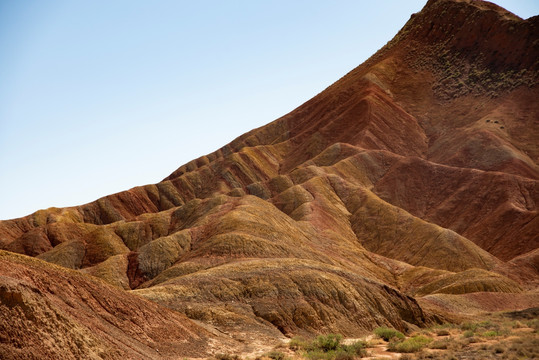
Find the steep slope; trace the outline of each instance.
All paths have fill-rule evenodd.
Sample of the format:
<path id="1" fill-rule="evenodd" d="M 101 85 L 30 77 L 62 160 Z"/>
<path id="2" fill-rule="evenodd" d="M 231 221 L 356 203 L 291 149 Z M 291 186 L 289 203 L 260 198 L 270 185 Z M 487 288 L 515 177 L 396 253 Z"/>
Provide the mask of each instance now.
<path id="1" fill-rule="evenodd" d="M 397 36 L 374 56 L 299 108 L 267 125 L 248 132 L 217 151 L 183 165 L 158 184 L 139 187 L 72 208 L 42 210 L 23 218 L 0 222 L 0 248 L 37 258 L 102 279 L 118 288 L 168 307 L 248 345 L 255 336 L 268 343 L 285 335 L 339 332 L 353 336 L 383 324 L 404 330 L 459 311 L 458 303 L 471 304 L 475 311 L 511 294 L 515 308 L 533 303 L 539 276 L 536 258 L 539 245 L 539 165 L 539 115 L 537 78 L 539 73 L 539 17 L 523 20 L 488 2 L 465 0 L 430 0 L 421 12 L 413 15 Z"/>
<path id="2" fill-rule="evenodd" d="M 114 288 L 98 280 L 37 260 L 0 250 L 0 358 L 5 359 L 43 359 L 72 358 L 113 359 L 130 358 L 134 359 L 167 358 L 174 356 L 200 356 L 211 350 L 208 341 L 210 334 L 180 314 Z"/>

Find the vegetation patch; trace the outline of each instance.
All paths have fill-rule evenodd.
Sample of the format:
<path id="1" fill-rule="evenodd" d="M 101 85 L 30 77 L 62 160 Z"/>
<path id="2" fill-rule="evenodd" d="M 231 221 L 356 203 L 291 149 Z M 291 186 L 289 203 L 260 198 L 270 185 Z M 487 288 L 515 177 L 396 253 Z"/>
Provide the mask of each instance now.
<path id="1" fill-rule="evenodd" d="M 367 356 L 366 349 L 375 347 L 379 350 L 386 348 L 390 351 L 400 353 L 400 360 L 415 360 L 428 359 L 432 360 L 465 359 L 485 360 L 506 359 L 539 359 L 539 337 L 537 331 L 538 319 L 508 320 L 505 313 L 491 314 L 486 321 L 468 321 L 459 325 L 453 324 L 443 324 L 424 329 L 408 338 L 397 330 L 385 327 L 378 328 L 373 331 L 379 338 L 369 343 L 362 341 L 349 345 L 343 344 L 343 339 L 341 335 L 335 334 L 320 336 L 310 340 L 299 337 L 293 338 L 288 346 L 297 353 L 287 359 L 298 360 L 348 360 L 357 359 Z M 286 357 L 272 357 L 266 354 L 263 359 L 286 360 Z"/>
<path id="2" fill-rule="evenodd" d="M 395 329 L 391 328 L 384 327 L 380 327 L 374 330 L 374 334 L 381 338 L 385 341 L 389 341 L 393 339 L 397 339 L 404 340 L 405 338 L 404 334 L 403 334 Z"/>
<path id="3" fill-rule="evenodd" d="M 487 331 L 482 334 L 482 336 L 487 337 L 495 337 L 500 335 L 497 331 L 491 330 Z"/>
<path id="4" fill-rule="evenodd" d="M 450 334 L 450 332 L 446 329 L 438 329 L 440 330 L 436 330 L 436 335 L 439 336 L 449 336 Z"/>
<path id="5" fill-rule="evenodd" d="M 460 329 L 462 330 L 471 331 L 473 335 L 473 333 L 477 328 L 477 324 L 475 323 L 466 322 L 466 323 L 461 324 Z"/>
<path id="6" fill-rule="evenodd" d="M 410 353 L 417 352 L 421 350 L 431 343 L 433 339 L 422 335 L 418 335 L 401 341 L 393 341 L 389 343 L 388 348 L 391 351 L 405 353 Z"/>
<path id="7" fill-rule="evenodd" d="M 342 343 L 342 335 L 338 334 L 330 334 L 326 335 L 320 335 L 310 342 L 302 338 L 295 338 L 290 341 L 289 348 L 296 351 L 301 351 L 301 354 L 306 358 L 312 360 L 350 360 L 366 356 L 366 342 L 362 341 L 358 341 L 352 344 L 348 345 Z M 281 359 L 274 359 L 277 360 L 283 360 Z"/>
<path id="8" fill-rule="evenodd" d="M 223 353 L 219 353 L 215 355 L 215 359 L 218 360 L 238 360 L 242 359 L 237 355 L 234 355 Z"/>
<path id="9" fill-rule="evenodd" d="M 450 343 L 449 339 L 443 339 L 441 340 L 436 340 L 431 343 L 430 342 L 429 348 L 433 349 L 444 350 L 449 348 L 450 344 Z"/>
<path id="10" fill-rule="evenodd" d="M 285 354 L 279 351 L 272 351 L 263 355 L 265 356 L 263 357 L 268 358 L 274 360 L 286 360 L 287 358 Z"/>

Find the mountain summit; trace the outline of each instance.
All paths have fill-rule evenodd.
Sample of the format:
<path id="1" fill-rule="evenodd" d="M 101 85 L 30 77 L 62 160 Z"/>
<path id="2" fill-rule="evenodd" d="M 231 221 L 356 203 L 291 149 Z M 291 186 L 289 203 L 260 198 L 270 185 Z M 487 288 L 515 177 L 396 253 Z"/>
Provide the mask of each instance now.
<path id="1" fill-rule="evenodd" d="M 161 182 L 110 195 L 79 207 L 45 209 L 23 218 L 0 222 L 0 261 L 0 357 L 91 357 L 106 352 L 111 357 L 152 358 L 180 356 L 206 356 L 221 348 L 252 351 L 290 336 L 333 332 L 355 337 L 382 325 L 406 331 L 437 321 L 455 321 L 461 318 L 463 306 L 472 312 L 520 309 L 538 305 L 539 217 L 539 146 L 539 86 L 539 16 L 524 20 L 489 2 L 465 0 L 430 0 L 421 12 L 413 15 L 396 37 L 364 63 L 297 109 L 265 126 L 250 131 L 219 150 L 185 164 Z"/>

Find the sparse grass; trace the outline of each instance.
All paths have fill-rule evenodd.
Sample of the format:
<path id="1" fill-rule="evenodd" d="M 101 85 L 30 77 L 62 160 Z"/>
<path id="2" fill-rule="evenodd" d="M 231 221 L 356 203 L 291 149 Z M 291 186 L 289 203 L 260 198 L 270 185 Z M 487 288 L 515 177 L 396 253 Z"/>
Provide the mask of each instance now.
<path id="1" fill-rule="evenodd" d="M 434 349 L 448 349 L 448 348 L 450 344 L 450 340 L 448 339 L 443 339 L 439 340 L 436 340 L 429 344 L 429 348 Z"/>
<path id="2" fill-rule="evenodd" d="M 218 353 L 220 354 L 216 354 L 215 357 L 216 360 L 240 360 L 241 358 L 237 355 L 232 355 L 224 353 Z"/>
<path id="3" fill-rule="evenodd" d="M 484 337 L 496 337 L 500 335 L 497 331 L 491 330 L 485 332 L 481 335 Z"/>
<path id="4" fill-rule="evenodd" d="M 436 330 L 436 335 L 439 336 L 449 336 L 450 334 L 450 332 L 446 329 L 438 329 L 440 330 Z"/>
<path id="5" fill-rule="evenodd" d="M 294 359 L 323 360 L 349 360 L 356 359 L 366 356 L 366 347 L 378 347 L 385 343 L 384 336 L 389 339 L 388 347 L 390 351 L 402 353 L 400 360 L 412 359 L 417 360 L 429 359 L 434 360 L 456 360 L 460 359 L 487 360 L 502 359 L 506 360 L 539 359 L 539 337 L 537 331 L 539 319 L 532 319 L 508 320 L 506 316 L 498 314 L 490 314 L 486 321 L 471 321 L 456 325 L 448 324 L 438 325 L 418 331 L 410 337 L 406 337 L 396 330 L 388 328 L 379 328 L 374 331 L 377 336 L 369 345 L 365 342 L 359 342 L 355 345 L 343 345 L 339 336 L 335 335 L 320 337 L 310 341 L 300 338 L 295 338 L 290 341 L 289 347 L 300 351 Z M 440 339 L 434 336 L 446 336 Z M 432 334 L 433 339 L 425 334 Z M 333 350 L 323 351 L 324 348 Z M 357 346 L 357 351 L 352 347 Z"/>
<path id="6" fill-rule="evenodd" d="M 518 321 L 514 321 L 511 323 L 511 327 L 514 329 L 518 329 L 524 327 L 525 325 L 521 323 L 521 322 L 517 320 Z"/>
<path id="7" fill-rule="evenodd" d="M 313 360 L 351 360 L 365 356 L 367 343 L 363 341 L 358 341 L 349 345 L 342 344 L 342 335 L 338 334 L 318 335 L 314 340 L 310 342 L 302 338 L 295 338 L 290 341 L 289 348 L 296 351 L 303 351 L 303 356 L 308 359 Z"/>
<path id="8" fill-rule="evenodd" d="M 460 329 L 463 330 L 472 331 L 472 334 L 477 328 L 477 323 L 473 323 L 467 322 L 460 325 Z"/>
<path id="9" fill-rule="evenodd" d="M 433 341 L 432 339 L 421 335 L 419 335 L 400 341 L 393 341 L 389 343 L 388 348 L 391 351 L 405 353 L 411 353 L 420 351 Z"/>
<path id="10" fill-rule="evenodd" d="M 342 340 L 342 335 L 338 334 L 330 334 L 326 335 L 321 335 L 315 338 L 311 345 L 315 349 L 325 352 L 333 351 L 338 349 L 340 344 Z"/>
<path id="11" fill-rule="evenodd" d="M 389 341 L 395 338 L 396 339 L 401 339 L 401 340 L 405 339 L 405 335 L 395 329 L 384 327 L 380 327 L 374 330 L 374 334 L 386 341 Z"/>
<path id="12" fill-rule="evenodd" d="M 503 345 L 499 344 L 496 345 L 492 347 L 492 352 L 496 354 L 500 354 L 505 352 L 506 350 L 506 349 Z"/>
<path id="13" fill-rule="evenodd" d="M 526 323 L 527 326 L 534 329 L 534 331 L 536 334 L 539 330 L 539 319 L 531 319 L 533 320 L 528 320 Z"/>
<path id="14" fill-rule="evenodd" d="M 285 354 L 281 352 L 277 351 L 271 351 L 271 352 L 264 354 L 264 356 L 273 360 L 286 360 L 287 358 Z"/>
<path id="15" fill-rule="evenodd" d="M 305 339 L 302 337 L 295 337 L 291 339 L 289 343 L 289 347 L 290 349 L 295 351 L 299 350 L 304 349 L 309 345 L 309 342 Z"/>
<path id="16" fill-rule="evenodd" d="M 400 359 L 401 360 L 412 360 L 414 359 L 411 355 L 405 354 L 401 356 Z"/>
<path id="17" fill-rule="evenodd" d="M 483 321 L 476 324 L 478 325 L 476 326 L 487 329 L 492 329 L 497 328 L 500 326 L 497 324 L 492 323 L 494 322 L 488 321 Z"/>

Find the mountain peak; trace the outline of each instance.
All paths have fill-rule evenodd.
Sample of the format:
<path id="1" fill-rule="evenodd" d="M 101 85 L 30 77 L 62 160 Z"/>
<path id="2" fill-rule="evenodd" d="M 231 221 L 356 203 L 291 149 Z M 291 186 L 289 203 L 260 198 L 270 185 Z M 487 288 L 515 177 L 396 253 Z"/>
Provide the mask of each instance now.
<path id="1" fill-rule="evenodd" d="M 486 92 L 495 98 L 500 92 L 510 90 L 522 85 L 534 86 L 539 78 L 539 16 L 524 20 L 497 5 L 486 1 L 470 0 L 430 0 L 420 12 L 414 14 L 394 38 L 377 55 L 383 57 L 404 58 L 409 66 L 416 69 L 426 70 L 435 75 L 438 81 L 434 86 L 439 89 L 438 94 L 447 99 L 465 93 L 472 92 L 477 94 Z"/>
<path id="2" fill-rule="evenodd" d="M 537 67 L 536 59 L 539 52 L 539 44 L 536 40 L 539 36 L 539 22 L 536 17 L 524 20 L 501 7 L 490 2 L 474 0 L 430 0 L 419 13 L 413 15 L 405 26 L 396 37 L 396 40 L 406 39 L 432 45 L 437 44 L 442 44 L 449 49 L 462 51 L 471 60 L 476 61 L 480 56 L 485 61 L 495 66 L 505 65 L 522 68 Z M 522 55 L 517 58 L 503 53 L 510 48 L 512 52 Z"/>
<path id="3" fill-rule="evenodd" d="M 441 7 L 447 10 L 449 6 L 455 5 L 460 6 L 472 6 L 480 10 L 487 11 L 492 11 L 497 12 L 500 16 L 514 19 L 515 20 L 522 20 L 521 18 L 502 7 L 494 3 L 488 1 L 478 0 L 428 0 L 423 10 L 433 8 L 439 8 Z"/>

